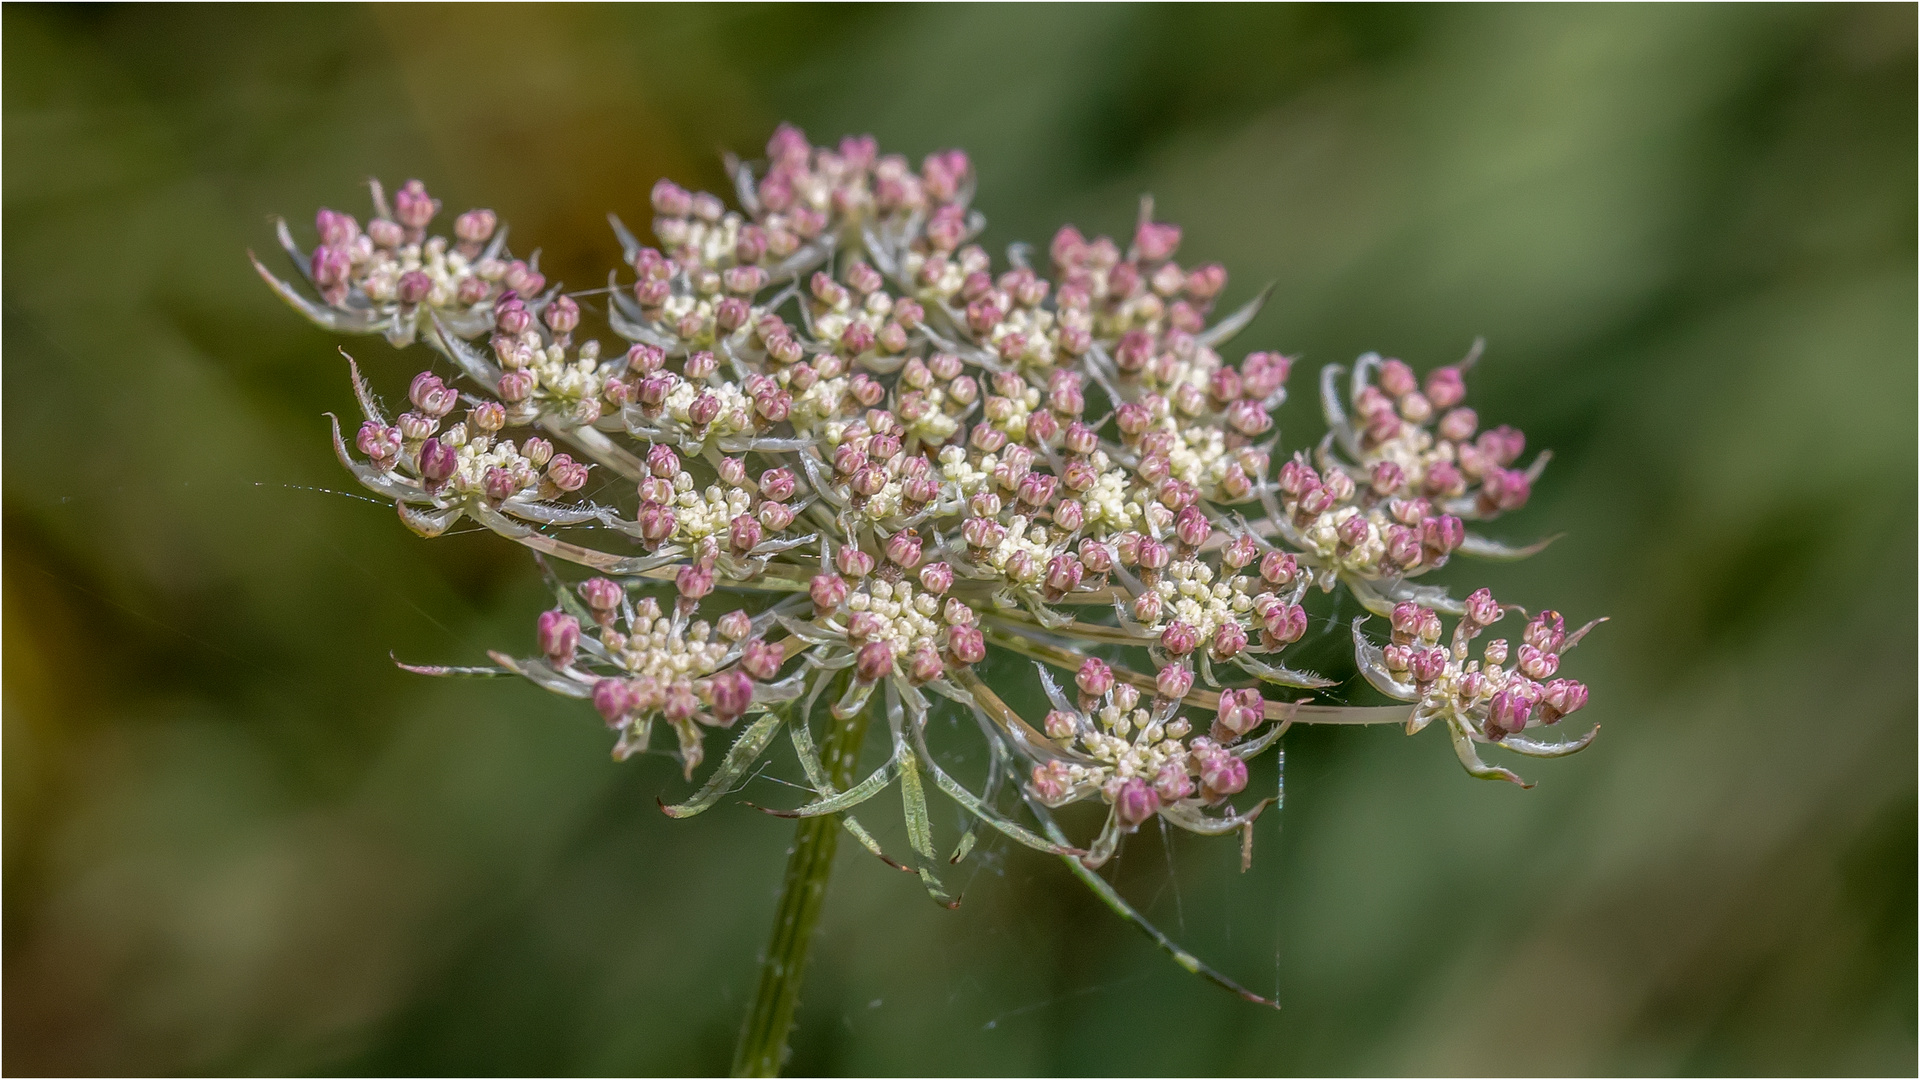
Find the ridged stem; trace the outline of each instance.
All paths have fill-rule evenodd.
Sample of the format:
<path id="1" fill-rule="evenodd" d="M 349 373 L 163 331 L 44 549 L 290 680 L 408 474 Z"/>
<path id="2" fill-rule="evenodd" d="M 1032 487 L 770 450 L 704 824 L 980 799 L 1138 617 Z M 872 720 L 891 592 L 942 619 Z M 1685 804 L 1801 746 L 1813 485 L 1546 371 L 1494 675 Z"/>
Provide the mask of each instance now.
<path id="1" fill-rule="evenodd" d="M 789 1055 L 788 1043 L 813 940 L 826 893 L 841 827 L 838 815 L 830 814 L 800 820 L 788 859 L 783 886 L 757 986 L 736 1049 L 731 1075 L 738 1077 L 777 1077 Z M 852 784 L 871 710 L 863 709 L 845 721 L 830 717 L 829 729 L 821 745 L 822 764 L 835 788 L 843 790 Z M 800 716 L 792 722 L 807 722 Z"/>

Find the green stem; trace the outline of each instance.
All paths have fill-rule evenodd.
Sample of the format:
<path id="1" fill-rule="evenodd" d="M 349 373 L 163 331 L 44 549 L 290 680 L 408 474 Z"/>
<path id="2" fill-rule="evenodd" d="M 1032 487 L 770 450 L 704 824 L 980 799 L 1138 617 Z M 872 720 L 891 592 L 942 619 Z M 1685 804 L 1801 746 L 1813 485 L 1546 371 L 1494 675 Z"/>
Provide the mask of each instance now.
<path id="1" fill-rule="evenodd" d="M 788 1044 L 811 946 L 826 893 L 841 826 L 837 813 L 801 819 L 790 854 L 771 936 L 764 955 L 759 981 L 736 1050 L 731 1075 L 738 1077 L 770 1077 L 778 1075 L 789 1054 Z M 835 789 L 845 790 L 853 781 L 871 710 L 863 709 L 847 720 L 832 719 L 821 746 L 822 762 Z M 806 723 L 806 717 L 796 717 L 792 722 Z"/>

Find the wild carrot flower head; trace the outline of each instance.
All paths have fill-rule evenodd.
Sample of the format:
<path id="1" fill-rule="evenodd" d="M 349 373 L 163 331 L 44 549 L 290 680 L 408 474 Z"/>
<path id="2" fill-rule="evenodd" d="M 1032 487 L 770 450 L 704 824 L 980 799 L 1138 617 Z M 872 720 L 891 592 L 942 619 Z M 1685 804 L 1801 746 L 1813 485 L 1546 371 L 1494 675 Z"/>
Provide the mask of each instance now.
<path id="1" fill-rule="evenodd" d="M 625 758 L 669 727 L 689 779 L 701 768 L 709 731 L 747 726 L 680 815 L 711 806 L 786 725 L 817 794 L 798 814 L 842 813 L 898 781 L 913 822 L 923 774 L 984 823 L 1023 843 L 1099 865 L 1125 834 L 1154 819 L 1200 834 L 1245 832 L 1271 800 L 1249 797 L 1246 766 L 1296 722 L 1404 719 L 1412 731 L 1442 720 L 1471 774 L 1518 781 L 1478 757 L 1484 744 L 1547 757 L 1585 747 L 1536 735 L 1586 704 L 1587 688 L 1559 673 L 1560 659 L 1592 626 L 1567 635 L 1557 613 L 1528 617 L 1479 590 L 1461 601 L 1417 579 L 1457 557 L 1529 555 L 1471 530 L 1526 503 L 1545 463 L 1511 427 L 1486 427 L 1464 398 L 1473 357 L 1426 372 L 1374 356 L 1322 369 L 1318 392 L 1332 434 L 1310 453 L 1281 451 L 1271 412 L 1285 400 L 1295 362 L 1279 352 L 1230 350 L 1265 298 L 1221 316 L 1224 268 L 1182 259 L 1182 231 L 1143 206 L 1133 234 L 1117 239 L 1061 228 L 1038 261 L 1022 246 L 999 264 L 979 244 L 972 163 L 957 150 L 910 162 L 858 137 L 824 148 L 782 126 L 759 165 L 734 164 L 734 203 L 663 180 L 651 189 L 652 245 L 612 219 L 625 259 L 604 313 L 618 346 L 582 336 L 588 306 L 506 251 L 506 226 L 479 209 L 434 235 L 441 205 L 413 180 L 389 204 L 376 183 L 370 222 L 323 209 L 311 255 L 281 225 L 280 239 L 318 300 L 260 270 L 277 292 L 323 327 L 430 344 L 442 362 L 412 379 L 404 412 L 391 417 L 354 367 L 362 423 L 351 439 L 334 430 L 340 461 L 426 537 L 467 519 L 589 575 L 535 621 L 533 655 L 493 654 L 493 667 L 421 671 L 515 674 L 597 709 Z M 1333 685 L 1285 656 L 1310 631 L 1309 596 L 1343 588 L 1387 627 L 1384 644 L 1366 615 L 1352 624 L 1356 663 L 1373 686 L 1411 711 L 1316 706 L 1300 692 Z M 825 785 L 806 725 L 819 707 L 842 719 L 875 708 L 890 725 L 892 754 L 874 777 L 843 793 Z M 976 718 L 996 766 L 989 791 L 975 794 L 948 777 L 926 744 L 928 717 L 939 708 Z M 1032 660 L 1049 710 L 1024 716 L 974 670 L 993 652 Z M 1061 834 L 1048 811 L 1081 800 L 1106 807 L 1105 827 L 1081 846 Z M 1044 836 L 995 799 L 1001 774 L 1012 773 Z M 1507 618 L 1526 623 L 1518 644 L 1474 641 Z M 916 839 L 923 879 L 940 891 Z"/>

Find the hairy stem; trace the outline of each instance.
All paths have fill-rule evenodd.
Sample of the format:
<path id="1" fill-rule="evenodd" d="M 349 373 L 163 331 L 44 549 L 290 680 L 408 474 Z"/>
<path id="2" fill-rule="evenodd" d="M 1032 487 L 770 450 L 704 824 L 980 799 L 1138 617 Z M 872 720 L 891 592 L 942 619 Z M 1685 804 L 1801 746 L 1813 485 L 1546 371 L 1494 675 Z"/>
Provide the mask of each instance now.
<path id="1" fill-rule="evenodd" d="M 731 1074 L 738 1077 L 769 1077 L 778 1075 L 789 1054 L 788 1044 L 811 946 L 826 893 L 841 827 L 837 813 L 801 819 L 790 853 L 770 939 L 765 951 L 759 980 L 736 1050 Z M 845 790 L 853 781 L 871 710 L 863 709 L 845 721 L 829 717 L 829 728 L 821 746 L 822 762 L 835 789 Z M 792 723 L 806 723 L 807 717 L 796 717 Z"/>

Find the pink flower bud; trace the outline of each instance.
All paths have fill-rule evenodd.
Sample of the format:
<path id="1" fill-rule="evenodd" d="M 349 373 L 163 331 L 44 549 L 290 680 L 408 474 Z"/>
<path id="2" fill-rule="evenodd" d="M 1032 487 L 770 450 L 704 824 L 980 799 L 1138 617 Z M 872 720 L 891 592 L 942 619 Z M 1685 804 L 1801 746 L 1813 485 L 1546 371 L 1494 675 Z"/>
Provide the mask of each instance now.
<path id="1" fill-rule="evenodd" d="M 1005 536 L 1006 529 L 991 519 L 977 517 L 966 519 L 962 525 L 962 535 L 969 547 L 976 550 L 984 550 L 998 546 Z"/>
<path id="2" fill-rule="evenodd" d="M 431 486 L 445 481 L 453 474 L 458 465 L 457 451 L 434 438 L 428 438 L 418 453 L 419 470 L 422 478 Z"/>
<path id="3" fill-rule="evenodd" d="M 1161 698 L 1172 701 L 1182 699 L 1191 691 L 1193 680 L 1192 670 L 1183 664 L 1176 664 L 1161 668 L 1156 679 L 1156 691 Z"/>
<path id="4" fill-rule="evenodd" d="M 794 474 L 786 468 L 778 468 L 765 471 L 760 478 L 759 483 L 760 494 L 765 498 L 777 502 L 783 502 L 792 496 L 796 488 L 796 480 Z"/>
<path id="5" fill-rule="evenodd" d="M 1193 651 L 1199 645 L 1199 635 L 1197 630 L 1184 622 L 1176 620 L 1170 623 L 1162 632 L 1160 639 L 1160 645 L 1175 657 L 1182 657 Z"/>
<path id="6" fill-rule="evenodd" d="M 1386 557 L 1389 562 L 1401 567 L 1410 569 L 1418 565 L 1423 557 L 1424 551 L 1419 531 L 1406 526 L 1395 525 L 1388 528 L 1385 535 Z"/>
<path id="7" fill-rule="evenodd" d="M 422 230 L 429 224 L 440 208 L 440 201 L 430 198 L 423 183 L 416 179 L 410 179 L 395 193 L 394 204 L 395 216 L 399 223 L 412 230 Z"/>
<path id="8" fill-rule="evenodd" d="M 523 370 L 505 372 L 500 378 L 497 389 L 501 399 L 509 403 L 517 403 L 525 401 L 530 397 L 536 384 L 534 372 Z"/>
<path id="9" fill-rule="evenodd" d="M 1264 701 L 1258 689 L 1226 690 L 1221 692 L 1218 706 L 1217 717 L 1218 726 L 1234 740 L 1259 726 L 1265 720 Z"/>
<path id="10" fill-rule="evenodd" d="M 1375 493 L 1384 496 L 1397 492 L 1405 485 L 1405 473 L 1396 463 L 1382 461 L 1373 467 L 1369 481 L 1370 486 Z"/>
<path id="11" fill-rule="evenodd" d="M 1471 408 L 1456 408 L 1444 414 L 1437 428 L 1440 438 L 1454 442 L 1464 442 L 1471 438 L 1477 427 L 1477 414 Z"/>
<path id="12" fill-rule="evenodd" d="M 537 622 L 537 641 L 542 652 L 555 666 L 566 667 L 572 663 L 580 638 L 580 626 L 575 618 L 562 612 L 551 610 L 541 613 Z"/>
<path id="13" fill-rule="evenodd" d="M 1459 548 L 1465 539 L 1464 525 L 1458 517 L 1444 514 L 1426 518 L 1421 524 L 1422 540 L 1426 548 L 1443 556 Z"/>
<path id="14" fill-rule="evenodd" d="M 740 665 L 752 678 L 762 681 L 770 681 L 776 676 L 784 661 L 784 654 L 778 646 L 770 645 L 762 639 L 757 638 L 747 642 L 742 648 Z"/>
<path id="15" fill-rule="evenodd" d="M 973 664 L 985 659 L 986 649 L 985 640 L 981 631 L 974 627 L 962 625 L 950 627 L 948 634 L 949 649 L 954 659 L 963 664 Z"/>
<path id="16" fill-rule="evenodd" d="M 1409 671 L 1417 683 L 1429 683 L 1439 678 L 1446 668 L 1447 654 L 1444 649 L 1436 648 L 1413 651 L 1409 658 Z"/>
<path id="17" fill-rule="evenodd" d="M 1356 514 L 1341 521 L 1335 529 L 1336 537 L 1340 545 L 1346 548 L 1354 548 L 1366 541 L 1371 531 L 1369 522 L 1364 515 Z"/>
<path id="18" fill-rule="evenodd" d="M 1083 576 L 1083 568 L 1079 560 L 1071 554 L 1063 553 L 1053 557 L 1048 564 L 1044 580 L 1045 587 L 1050 598 L 1056 598 L 1072 592 L 1079 587 Z"/>
<path id="19" fill-rule="evenodd" d="M 1160 570 L 1167 566 L 1171 559 L 1171 552 L 1166 544 L 1150 538 L 1142 538 L 1138 544 L 1136 562 L 1144 570 Z"/>
<path id="20" fill-rule="evenodd" d="M 1464 603 L 1464 616 L 1470 624 L 1480 627 L 1490 626 L 1503 618 L 1504 612 L 1487 588 L 1481 588 L 1468 596 Z"/>
<path id="21" fill-rule="evenodd" d="M 1082 693 L 1091 698 L 1099 698 L 1113 688 L 1115 681 L 1109 665 L 1096 658 L 1087 658 L 1075 676 L 1076 684 Z"/>
<path id="22" fill-rule="evenodd" d="M 326 247 L 345 249 L 359 234 L 359 225 L 353 216 L 322 207 L 316 212 L 316 229 L 322 245 Z"/>
<path id="23" fill-rule="evenodd" d="M 752 702 L 754 691 L 753 680 L 745 673 L 737 669 L 722 672 L 712 677 L 709 684 L 712 712 L 722 726 L 729 726 L 747 711 Z"/>
<path id="24" fill-rule="evenodd" d="M 1258 436 L 1271 428 L 1272 422 L 1271 417 L 1259 402 L 1244 398 L 1235 401 L 1227 407 L 1226 416 L 1227 423 L 1241 433 L 1250 437 Z"/>
<path id="25" fill-rule="evenodd" d="M 1204 758 L 1201 768 L 1201 780 L 1205 790 L 1211 799 L 1223 798 L 1244 790 L 1247 782 L 1247 767 L 1243 760 L 1231 754 L 1220 753 Z"/>
<path id="26" fill-rule="evenodd" d="M 1136 597 L 1131 608 L 1134 619 L 1146 626 L 1151 626 L 1157 623 L 1162 616 L 1163 602 L 1157 591 L 1149 590 Z"/>
<path id="27" fill-rule="evenodd" d="M 918 578 L 923 588 L 934 595 L 942 595 L 952 586 L 954 579 L 954 572 L 950 564 L 943 561 L 929 564 L 921 568 Z"/>
<path id="28" fill-rule="evenodd" d="M 1046 716 L 1043 722 L 1043 729 L 1049 738 L 1063 743 L 1071 740 L 1078 731 L 1078 722 L 1073 714 L 1053 709 Z"/>
<path id="29" fill-rule="evenodd" d="M 835 565 L 844 576 L 857 579 L 865 577 L 871 573 L 875 566 L 875 560 L 872 556 L 856 547 L 847 545 L 839 548 L 835 553 Z"/>
<path id="30" fill-rule="evenodd" d="M 1418 388 L 1418 382 L 1409 366 L 1399 359 L 1389 359 L 1382 364 L 1379 377 L 1380 385 L 1386 393 L 1396 398 L 1414 391 Z"/>
<path id="31" fill-rule="evenodd" d="M 762 538 L 762 524 L 749 514 L 743 513 L 732 518 L 729 524 L 729 544 L 735 552 L 744 554 L 758 546 Z"/>
<path id="32" fill-rule="evenodd" d="M 1086 571 L 1097 574 L 1106 573 L 1112 569 L 1115 561 L 1115 555 L 1111 545 L 1090 538 L 1081 540 L 1077 550 L 1082 564 Z"/>
<path id="33" fill-rule="evenodd" d="M 849 595 L 850 589 L 846 580 L 834 574 L 823 573 L 812 578 L 809 587 L 810 596 L 819 612 L 824 614 L 837 610 Z"/>
<path id="34" fill-rule="evenodd" d="M 402 305 L 410 307 L 418 304 L 426 299 L 433 289 L 433 281 L 426 273 L 415 270 L 401 275 L 396 286 L 396 297 Z"/>
<path id="35" fill-rule="evenodd" d="M 1495 468 L 1485 474 L 1478 499 L 1478 506 L 1482 513 L 1505 512 L 1516 510 L 1524 506 L 1530 496 L 1531 482 L 1524 472 Z"/>
<path id="36" fill-rule="evenodd" d="M 1270 584 L 1281 587 L 1291 584 L 1298 576 L 1297 561 L 1292 554 L 1274 551 L 1268 553 L 1261 559 L 1260 570 L 1261 577 Z"/>
<path id="37" fill-rule="evenodd" d="M 405 240 L 405 232 L 398 223 L 384 219 L 375 219 L 368 224 L 367 234 L 377 247 L 389 249 L 398 248 Z"/>
<path id="38" fill-rule="evenodd" d="M 620 585 L 606 577 L 595 577 L 582 582 L 577 587 L 578 593 L 590 608 L 605 615 L 617 610 L 624 596 L 624 591 Z"/>
<path id="39" fill-rule="evenodd" d="M 711 423 L 719 414 L 721 407 L 720 399 L 712 393 L 703 391 L 688 407 L 688 419 L 690 424 L 697 428 L 703 427 Z"/>
<path id="40" fill-rule="evenodd" d="M 716 628 L 722 638 L 729 641 L 739 641 L 747 637 L 752 631 L 751 619 L 744 610 L 736 610 L 723 615 L 717 622 Z"/>
<path id="41" fill-rule="evenodd" d="M 1535 706 L 1535 701 L 1522 689 L 1509 688 L 1497 692 L 1490 702 L 1485 727 L 1487 736 L 1496 740 L 1503 739 L 1508 735 L 1524 730 Z"/>
<path id="42" fill-rule="evenodd" d="M 1054 804 L 1066 799 L 1072 789 L 1072 783 L 1063 762 L 1053 761 L 1042 765 L 1035 766 L 1030 777 L 1030 787 L 1034 794 L 1045 803 Z"/>
<path id="43" fill-rule="evenodd" d="M 1413 601 L 1402 601 L 1393 608 L 1390 617 L 1390 625 L 1397 636 L 1409 638 L 1418 636 L 1428 610 Z"/>
<path id="44" fill-rule="evenodd" d="M 1522 644 L 1517 652 L 1516 668 L 1520 673 L 1536 681 L 1548 679 L 1556 673 L 1559 659 L 1556 654 L 1543 651 L 1530 644 Z"/>
<path id="45" fill-rule="evenodd" d="M 1458 368 L 1449 366 L 1436 369 L 1428 374 L 1425 387 L 1425 395 L 1435 408 L 1447 409 L 1457 404 L 1464 398 L 1465 390 L 1462 374 Z"/>
<path id="46" fill-rule="evenodd" d="M 637 518 L 642 538 L 651 544 L 657 544 L 668 538 L 674 531 L 676 524 L 676 516 L 670 507 L 657 502 L 645 502 L 640 508 Z"/>
<path id="47" fill-rule="evenodd" d="M 1527 625 L 1523 633 L 1523 642 L 1545 652 L 1557 653 L 1564 641 L 1565 633 L 1565 625 L 1562 616 L 1557 612 L 1549 609 L 1539 612 Z"/>
<path id="48" fill-rule="evenodd" d="M 351 259 L 346 249 L 333 247 L 319 247 L 310 256 L 309 269 L 316 285 L 325 290 L 331 287 L 339 288 L 338 296 L 342 301 L 346 293 L 345 286 L 351 276 Z"/>
<path id="49" fill-rule="evenodd" d="M 1540 704 L 1543 722 L 1550 724 L 1557 722 L 1561 717 L 1579 710 L 1587 703 L 1589 692 L 1586 686 L 1574 680 L 1556 679 L 1544 685 Z"/>
<path id="50" fill-rule="evenodd" d="M 938 653 L 930 647 L 923 646 L 909 657 L 906 665 L 909 678 L 916 684 L 926 683 L 939 678 L 944 673 L 945 665 Z"/>
<path id="51" fill-rule="evenodd" d="M 1497 465 L 1505 466 L 1518 459 L 1525 450 L 1525 437 L 1523 433 L 1509 426 L 1503 425 L 1480 434 L 1475 446 Z"/>
<path id="52" fill-rule="evenodd" d="M 609 726 L 618 727 L 636 707 L 635 697 L 627 683 L 620 679 L 600 679 L 593 687 L 592 696 L 593 705 Z"/>
<path id="53" fill-rule="evenodd" d="M 885 546 L 886 557 L 893 563 L 905 570 L 910 570 L 919 565 L 922 558 L 922 541 L 916 530 L 906 529 L 889 536 Z"/>
<path id="54" fill-rule="evenodd" d="M 683 599 L 696 601 L 711 593 L 714 586 L 714 575 L 711 570 L 696 564 L 689 564 L 681 568 L 676 577 L 675 586 Z"/>
<path id="55" fill-rule="evenodd" d="M 1178 539 L 1190 548 L 1197 548 L 1206 543 L 1212 534 L 1212 524 L 1197 506 L 1189 506 L 1180 512 L 1175 524 L 1175 532 Z"/>
<path id="56" fill-rule="evenodd" d="M 497 217 L 492 210 L 485 209 L 474 209 L 460 215 L 455 221 L 454 230 L 455 235 L 462 243 L 476 247 L 485 243 L 491 238 L 497 226 Z"/>
<path id="57" fill-rule="evenodd" d="M 1145 779 L 1134 777 L 1124 783 L 1114 801 L 1115 808 L 1121 822 L 1129 829 L 1134 828 L 1155 815 L 1160 807 L 1160 799 L 1155 790 Z"/>
<path id="58" fill-rule="evenodd" d="M 387 468 L 398 455 L 402 446 L 402 434 L 397 428 L 383 426 L 372 421 L 366 421 L 360 428 L 356 438 L 356 444 L 360 450 L 377 464 Z"/>
<path id="59" fill-rule="evenodd" d="M 1292 360 L 1278 353 L 1256 352 L 1246 357 L 1241 366 L 1244 396 L 1256 400 L 1264 400 L 1280 389 L 1285 383 L 1288 377 Z"/>
<path id="60" fill-rule="evenodd" d="M 1306 612 L 1300 605 L 1281 602 L 1275 602 L 1264 609 L 1261 615 L 1263 628 L 1279 644 L 1289 644 L 1304 637 L 1308 624 Z"/>
<path id="61" fill-rule="evenodd" d="M 1235 622 L 1226 622 L 1216 628 L 1211 645 L 1211 653 L 1217 659 L 1225 661 L 1232 658 L 1244 650 L 1247 644 L 1247 635 L 1245 629 Z"/>
<path id="62" fill-rule="evenodd" d="M 1504 639 L 1494 639 L 1486 644 L 1483 653 L 1484 660 L 1489 667 L 1503 665 L 1508 657 L 1509 649 L 1508 642 Z"/>
<path id="63" fill-rule="evenodd" d="M 647 453 L 646 460 L 649 471 L 656 477 L 671 480 L 681 471 L 680 458 L 672 447 L 664 443 L 654 443 Z"/>

